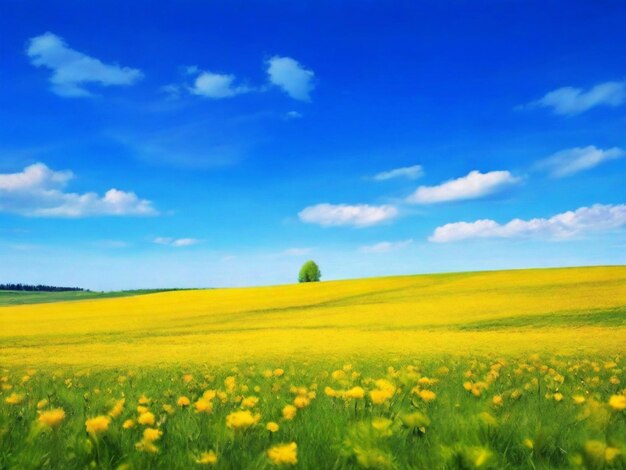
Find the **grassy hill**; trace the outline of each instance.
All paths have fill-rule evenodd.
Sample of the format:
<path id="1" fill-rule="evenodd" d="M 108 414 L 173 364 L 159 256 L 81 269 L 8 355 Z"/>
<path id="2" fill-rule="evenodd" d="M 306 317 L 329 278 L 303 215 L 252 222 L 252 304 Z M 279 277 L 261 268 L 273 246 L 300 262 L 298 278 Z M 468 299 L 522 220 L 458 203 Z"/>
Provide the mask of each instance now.
<path id="1" fill-rule="evenodd" d="M 314 357 L 371 355 L 485 352 L 503 350 L 511 352 L 522 351 L 540 344 L 551 350 L 570 354 L 585 350 L 623 351 L 626 299 L 626 267 L 589 267 L 581 268 L 525 270 L 405 276 L 267 287 L 163 292 L 127 297 L 101 298 L 69 302 L 4 307 L 0 309 L 0 359 L 4 364 L 19 363 L 102 364 L 109 365 L 150 363 L 158 355 L 162 363 L 226 361 L 264 357 Z"/>
<path id="2" fill-rule="evenodd" d="M 27 291 L 0 291 L 0 306 L 16 305 L 57 302 L 80 300 L 94 299 L 113 298 L 122 297 L 167 291 L 158 289 L 136 290 L 109 292 L 75 291 L 46 292 L 44 291 L 39 292 Z"/>

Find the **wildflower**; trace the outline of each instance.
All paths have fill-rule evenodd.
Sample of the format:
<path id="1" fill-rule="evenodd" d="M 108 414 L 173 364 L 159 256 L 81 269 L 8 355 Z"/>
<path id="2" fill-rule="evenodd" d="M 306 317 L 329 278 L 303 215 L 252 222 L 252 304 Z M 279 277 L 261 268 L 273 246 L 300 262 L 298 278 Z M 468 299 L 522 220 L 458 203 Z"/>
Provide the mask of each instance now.
<path id="1" fill-rule="evenodd" d="M 278 431 L 279 429 L 279 425 L 275 422 L 269 422 L 266 424 L 266 428 L 269 432 L 274 433 Z"/>
<path id="2" fill-rule="evenodd" d="M 611 408 L 616 411 L 621 411 L 625 409 L 626 409 L 626 396 L 624 395 L 612 395 L 609 400 L 608 403 Z"/>
<path id="3" fill-rule="evenodd" d="M 138 405 L 140 406 L 137 406 L 136 410 L 138 414 L 141 414 L 146 412 L 150 410 L 149 409 L 147 406 L 143 405 Z"/>
<path id="4" fill-rule="evenodd" d="M 170 414 L 170 415 L 174 413 L 174 409 L 172 405 L 168 404 L 163 404 L 162 408 L 166 413 Z"/>
<path id="5" fill-rule="evenodd" d="M 142 439 L 141 441 L 135 444 L 135 448 L 139 451 L 142 452 L 153 453 L 157 453 L 159 449 L 158 448 L 153 442 Z"/>
<path id="6" fill-rule="evenodd" d="M 563 394 L 559 392 L 558 392 L 553 395 L 553 399 L 558 402 L 562 401 L 563 397 Z"/>
<path id="7" fill-rule="evenodd" d="M 620 384 L 620 379 L 616 376 L 612 376 L 609 380 L 610 383 L 614 385 L 616 385 Z"/>
<path id="8" fill-rule="evenodd" d="M 324 390 L 324 392 L 328 397 L 335 398 L 341 395 L 341 393 L 328 386 L 326 386 Z"/>
<path id="9" fill-rule="evenodd" d="M 522 442 L 522 444 L 526 447 L 531 450 L 534 448 L 534 441 L 529 438 L 525 438 Z"/>
<path id="10" fill-rule="evenodd" d="M 333 380 L 338 381 L 344 380 L 346 378 L 346 374 L 344 370 L 339 369 L 332 372 L 331 377 Z"/>
<path id="11" fill-rule="evenodd" d="M 130 429 L 134 427 L 136 423 L 135 422 L 133 419 L 126 419 L 122 425 L 123 430 L 124 429 Z"/>
<path id="12" fill-rule="evenodd" d="M 47 399 L 42 399 L 37 403 L 36 408 L 40 410 L 47 406 L 49 404 L 49 400 Z"/>
<path id="13" fill-rule="evenodd" d="M 574 404 L 579 405 L 585 403 L 586 399 L 584 396 L 580 395 L 576 395 L 572 397 Z"/>
<path id="14" fill-rule="evenodd" d="M 148 411 L 139 415 L 137 421 L 139 424 L 152 426 L 155 422 L 155 418 L 154 414 Z"/>
<path id="15" fill-rule="evenodd" d="M 492 404 L 497 407 L 499 407 L 503 405 L 503 397 L 500 395 L 495 395 L 492 400 Z"/>
<path id="16" fill-rule="evenodd" d="M 193 381 L 193 375 L 191 374 L 185 374 L 184 373 L 183 378 L 184 383 L 188 384 L 189 383 L 192 381 Z"/>
<path id="17" fill-rule="evenodd" d="M 113 407 L 109 412 L 109 416 L 112 417 L 117 417 L 122 413 L 125 402 L 124 398 L 121 399 L 116 401 L 115 405 Z"/>
<path id="18" fill-rule="evenodd" d="M 285 371 L 283 369 L 279 368 L 278 368 L 273 371 L 273 375 L 276 377 L 280 377 L 284 375 Z"/>
<path id="19" fill-rule="evenodd" d="M 58 426 L 65 418 L 65 413 L 63 409 L 59 408 L 43 412 L 40 412 L 38 419 L 39 423 L 48 427 L 53 428 Z"/>
<path id="20" fill-rule="evenodd" d="M 229 392 L 233 392 L 235 390 L 236 384 L 236 378 L 233 376 L 228 376 L 224 381 L 225 386 Z"/>
<path id="21" fill-rule="evenodd" d="M 153 442 L 157 440 L 162 436 L 162 432 L 158 429 L 154 428 L 145 428 L 143 434 L 143 440 L 149 442 Z"/>
<path id="22" fill-rule="evenodd" d="M 242 407 L 247 408 L 251 408 L 255 407 L 258 403 L 259 402 L 259 398 L 257 397 L 251 396 L 243 399 L 241 403 Z"/>
<path id="23" fill-rule="evenodd" d="M 436 398 L 436 393 L 432 391 L 428 390 L 421 390 L 418 394 L 418 395 L 423 401 L 428 402 L 434 401 Z"/>
<path id="24" fill-rule="evenodd" d="M 203 413 L 201 412 L 211 413 L 213 410 L 213 403 L 212 401 L 205 398 L 202 398 L 195 402 L 194 406 L 196 410 L 196 413 Z"/>
<path id="25" fill-rule="evenodd" d="M 369 393 L 370 398 L 373 404 L 380 405 L 384 403 L 388 400 L 390 399 L 393 394 L 390 394 L 388 390 L 384 390 L 376 389 L 375 390 L 371 390 Z"/>
<path id="26" fill-rule="evenodd" d="M 190 401 L 188 397 L 184 396 L 180 396 L 177 401 L 177 405 L 180 407 L 186 407 L 190 405 Z"/>
<path id="27" fill-rule="evenodd" d="M 373 419 L 371 423 L 372 427 L 381 434 L 385 436 L 388 436 L 392 434 L 391 429 L 390 429 L 393 422 L 392 420 L 385 418 L 379 417 Z"/>
<path id="28" fill-rule="evenodd" d="M 12 394 L 5 399 L 5 403 L 9 404 L 10 405 L 17 405 L 21 404 L 24 399 L 24 395 L 13 392 Z"/>
<path id="29" fill-rule="evenodd" d="M 107 416 L 100 415 L 86 420 L 85 424 L 87 432 L 94 437 L 103 432 L 107 430 L 111 420 L 111 418 Z"/>
<path id="30" fill-rule="evenodd" d="M 213 465 L 218 462 L 216 461 L 218 460 L 217 455 L 213 450 L 206 452 L 202 453 L 198 459 L 196 459 L 196 463 L 204 465 Z"/>
<path id="31" fill-rule="evenodd" d="M 226 424 L 228 428 L 236 430 L 241 429 L 246 429 L 258 423 L 260 419 L 260 414 L 253 415 L 248 409 L 243 411 L 236 411 L 229 414 L 226 418 Z"/>
<path id="32" fill-rule="evenodd" d="M 270 460 L 275 464 L 280 465 L 288 464 L 293 465 L 297 464 L 297 445 L 294 441 L 290 443 L 286 444 L 277 445 L 271 448 L 267 451 L 267 455 Z"/>
<path id="33" fill-rule="evenodd" d="M 468 392 L 472 390 L 473 386 L 472 382 L 468 381 L 467 381 L 463 383 L 463 388 Z"/>
<path id="34" fill-rule="evenodd" d="M 310 400 L 308 397 L 304 396 L 297 396 L 294 400 L 294 404 L 297 408 L 302 409 L 306 407 L 310 404 Z"/>
<path id="35" fill-rule="evenodd" d="M 293 420 L 296 415 L 297 411 L 296 407 L 292 405 L 287 405 L 283 408 L 282 413 L 282 415 L 285 420 Z"/>
<path id="36" fill-rule="evenodd" d="M 356 386 L 346 391 L 343 396 L 346 398 L 351 399 L 360 399 L 364 398 L 365 394 L 365 392 L 363 388 L 359 386 Z"/>
<path id="37" fill-rule="evenodd" d="M 146 397 L 144 393 L 139 399 L 138 402 L 139 405 L 148 405 L 149 403 L 149 398 Z"/>

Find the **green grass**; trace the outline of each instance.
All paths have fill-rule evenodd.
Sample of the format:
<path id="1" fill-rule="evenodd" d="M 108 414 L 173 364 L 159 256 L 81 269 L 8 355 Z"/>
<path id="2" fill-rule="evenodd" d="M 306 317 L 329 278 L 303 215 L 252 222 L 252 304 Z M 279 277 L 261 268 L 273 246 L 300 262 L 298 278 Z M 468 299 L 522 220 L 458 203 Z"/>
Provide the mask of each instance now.
<path id="1" fill-rule="evenodd" d="M 140 290 L 117 291 L 109 292 L 79 291 L 55 292 L 41 292 L 19 291 L 0 291 L 0 306 L 21 305 L 82 300 L 123 297 L 148 294 L 171 291 L 177 289 L 142 289 Z"/>

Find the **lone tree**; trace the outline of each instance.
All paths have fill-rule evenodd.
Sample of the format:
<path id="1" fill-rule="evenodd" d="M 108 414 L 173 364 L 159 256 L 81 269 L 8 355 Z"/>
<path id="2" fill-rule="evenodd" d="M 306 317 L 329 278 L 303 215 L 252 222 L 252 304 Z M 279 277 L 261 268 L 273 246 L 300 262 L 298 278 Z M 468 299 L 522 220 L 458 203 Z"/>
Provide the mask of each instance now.
<path id="1" fill-rule="evenodd" d="M 300 270 L 299 274 L 298 279 L 300 283 L 307 282 L 319 282 L 321 277 L 321 272 L 317 264 L 314 261 L 310 260 L 305 262 Z"/>

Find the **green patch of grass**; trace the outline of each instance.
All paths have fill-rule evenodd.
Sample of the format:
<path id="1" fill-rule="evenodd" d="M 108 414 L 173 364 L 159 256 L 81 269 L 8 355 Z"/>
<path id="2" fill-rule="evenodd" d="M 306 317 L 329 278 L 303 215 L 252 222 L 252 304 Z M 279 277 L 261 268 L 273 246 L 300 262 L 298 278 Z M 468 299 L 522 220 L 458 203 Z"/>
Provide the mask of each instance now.
<path id="1" fill-rule="evenodd" d="M 149 294 L 174 290 L 177 289 L 144 289 L 140 290 L 136 290 L 105 292 L 79 291 L 57 292 L 40 292 L 18 291 L 0 291 L 0 306 L 20 305 L 44 303 L 84 300 L 123 297 Z"/>

